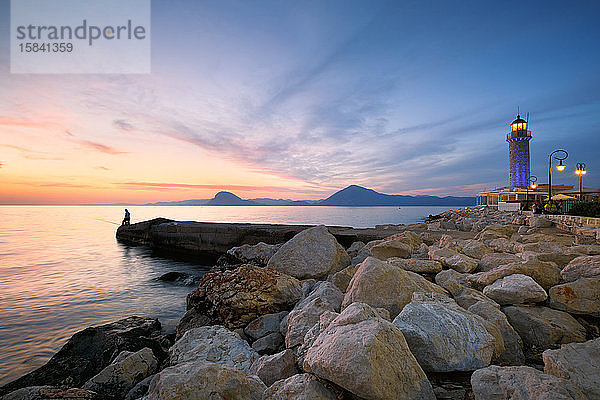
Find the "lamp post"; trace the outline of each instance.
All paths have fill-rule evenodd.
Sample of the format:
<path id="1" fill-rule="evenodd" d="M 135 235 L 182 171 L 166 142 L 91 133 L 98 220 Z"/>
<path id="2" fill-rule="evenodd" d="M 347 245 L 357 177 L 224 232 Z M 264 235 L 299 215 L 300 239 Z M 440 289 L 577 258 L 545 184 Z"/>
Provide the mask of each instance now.
<path id="1" fill-rule="evenodd" d="M 534 191 L 537 186 L 535 183 L 535 181 L 536 183 L 538 178 L 535 176 L 530 176 L 530 185 L 527 186 L 526 193 L 526 202 L 527 204 L 529 200 L 528 197 L 528 193 L 530 186 Z M 534 197 L 534 202 L 535 200 L 535 195 Z"/>
<path id="2" fill-rule="evenodd" d="M 549 157 L 548 180 L 548 191 L 549 201 L 551 200 L 552 186 L 551 178 L 552 166 L 552 156 L 557 153 L 561 153 L 565 156 L 555 156 L 554 159 L 559 161 L 559 163 L 556 167 L 558 171 L 562 171 L 565 169 L 565 165 L 563 165 L 563 161 L 568 157 L 568 153 L 566 150 L 558 149 L 550 153 Z"/>
<path id="3" fill-rule="evenodd" d="M 580 176 L 579 177 L 579 192 L 580 192 L 579 196 L 579 200 L 581 201 L 583 197 L 583 193 L 582 178 L 587 172 L 586 170 L 585 163 L 577 163 L 575 173 Z"/>

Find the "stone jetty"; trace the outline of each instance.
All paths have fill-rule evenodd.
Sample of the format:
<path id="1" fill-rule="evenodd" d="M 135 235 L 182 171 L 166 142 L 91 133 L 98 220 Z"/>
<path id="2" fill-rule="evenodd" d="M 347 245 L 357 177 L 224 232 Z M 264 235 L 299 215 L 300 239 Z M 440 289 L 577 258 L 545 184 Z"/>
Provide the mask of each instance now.
<path id="1" fill-rule="evenodd" d="M 143 245 L 147 245 L 157 250 L 195 256 L 214 260 L 234 247 L 244 245 L 254 245 L 259 243 L 274 244 L 284 243 L 300 232 L 313 226 L 306 225 L 259 224 L 241 223 L 220 223 L 185 221 L 176 221 L 164 218 L 156 218 L 151 220 L 119 227 L 116 234 L 117 239 L 123 243 Z M 367 242 L 384 238 L 400 231 L 399 227 L 395 225 L 384 225 L 371 228 L 358 229 L 340 226 L 332 226 L 328 227 L 329 232 L 333 234 L 338 242 L 346 247 L 357 241 Z"/>
<path id="2" fill-rule="evenodd" d="M 226 254 L 187 297 L 187 308 L 174 333 L 163 333 L 157 320 L 135 317 L 79 332 L 44 366 L 0 389 L 4 399 L 262 399 L 373 399 L 534 400 L 557 399 L 600 400 L 600 245 L 597 241 L 581 243 L 573 231 L 558 228 L 550 218 L 482 208 L 453 210 L 431 218 L 425 223 L 359 230 L 339 227 L 181 223 L 159 219 L 118 229 L 119 240 L 162 247 L 172 243 L 177 250 Z"/>

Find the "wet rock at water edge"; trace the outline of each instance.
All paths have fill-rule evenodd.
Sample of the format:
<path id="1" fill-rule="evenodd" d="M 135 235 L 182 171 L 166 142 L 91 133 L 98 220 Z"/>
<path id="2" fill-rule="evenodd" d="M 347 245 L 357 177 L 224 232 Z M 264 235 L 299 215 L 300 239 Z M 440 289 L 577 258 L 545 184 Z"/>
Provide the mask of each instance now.
<path id="1" fill-rule="evenodd" d="M 45 365 L 22 377 L 0 388 L 0 396 L 19 388 L 40 385 L 67 385 L 73 387 L 79 387 L 110 364 L 118 354 L 124 351 L 136 352 L 146 347 L 150 348 L 160 363 L 167 357 L 166 351 L 161 344 L 160 335 L 161 323 L 156 319 L 133 316 L 105 325 L 94 327 L 90 327 L 74 334 L 69 340 Z"/>

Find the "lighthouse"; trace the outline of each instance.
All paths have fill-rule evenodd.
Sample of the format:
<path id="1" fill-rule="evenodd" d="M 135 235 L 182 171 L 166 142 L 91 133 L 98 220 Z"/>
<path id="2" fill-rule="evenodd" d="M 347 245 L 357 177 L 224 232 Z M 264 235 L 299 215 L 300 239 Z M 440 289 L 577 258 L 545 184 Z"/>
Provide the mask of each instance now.
<path id="1" fill-rule="evenodd" d="M 527 126 L 528 122 L 524 120 L 518 114 L 517 117 L 510 125 L 510 131 L 507 135 L 506 140 L 509 145 L 509 187 L 524 187 L 529 186 L 530 174 L 530 165 L 529 142 L 531 139 L 531 132 L 527 130 Z"/>

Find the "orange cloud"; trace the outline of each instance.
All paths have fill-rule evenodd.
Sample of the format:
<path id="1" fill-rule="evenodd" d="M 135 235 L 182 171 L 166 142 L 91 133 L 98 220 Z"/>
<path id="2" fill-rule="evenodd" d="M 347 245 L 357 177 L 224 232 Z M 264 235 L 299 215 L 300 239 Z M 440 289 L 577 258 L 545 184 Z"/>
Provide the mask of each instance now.
<path id="1" fill-rule="evenodd" d="M 35 121 L 24 119 L 19 119 L 11 117 L 5 116 L 0 116 L 0 125 L 15 127 L 29 127 L 40 128 L 47 127 L 48 123 L 40 121 Z"/>
<path id="2" fill-rule="evenodd" d="M 270 190 L 290 192 L 297 192 L 295 191 L 303 192 L 303 190 L 297 190 L 285 187 L 269 186 L 259 186 L 237 185 L 226 185 L 204 184 L 167 183 L 139 182 L 117 182 L 115 184 L 130 188 L 141 187 L 150 189 L 159 188 L 163 189 L 167 188 L 190 189 L 204 189 L 227 190 L 255 191 Z"/>
<path id="3" fill-rule="evenodd" d="M 73 141 L 83 146 L 105 153 L 115 155 L 128 153 L 116 149 L 110 146 L 106 145 L 96 142 L 84 139 L 78 139 L 75 135 L 68 131 L 65 131 L 66 135 Z"/>

